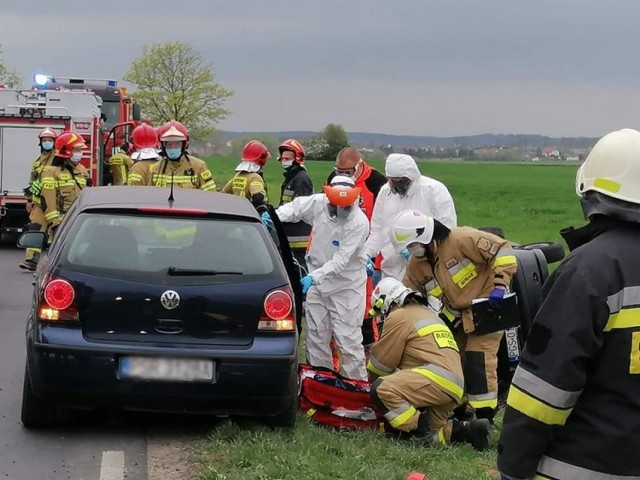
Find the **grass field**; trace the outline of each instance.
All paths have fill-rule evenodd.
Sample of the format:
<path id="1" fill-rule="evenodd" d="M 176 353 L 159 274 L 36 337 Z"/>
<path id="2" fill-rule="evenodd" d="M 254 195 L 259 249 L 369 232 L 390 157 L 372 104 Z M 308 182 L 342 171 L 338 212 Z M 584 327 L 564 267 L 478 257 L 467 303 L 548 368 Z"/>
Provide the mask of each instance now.
<path id="1" fill-rule="evenodd" d="M 526 243 L 538 241 L 560 241 L 559 230 L 571 224 L 576 225 L 583 221 L 578 199 L 574 192 L 574 180 L 577 167 L 562 165 L 500 164 L 460 162 L 420 162 L 419 166 L 423 174 L 441 180 L 449 189 L 455 201 L 459 225 L 478 226 L 499 226 L 503 228 L 508 238 L 519 243 Z M 232 176 L 238 160 L 225 157 L 218 157 L 207 160 L 217 183 L 221 188 Z M 265 174 L 271 202 L 278 204 L 283 171 L 278 162 L 271 158 L 266 167 Z M 307 168 L 314 183 L 314 190 L 319 193 L 328 175 L 332 170 L 334 164 L 327 162 L 307 162 Z M 371 165 L 384 173 L 384 164 L 375 162 Z"/>
<path id="2" fill-rule="evenodd" d="M 213 430 L 194 450 L 194 460 L 203 468 L 198 480 L 280 479 L 285 480 L 375 479 L 402 480 L 413 470 L 427 473 L 429 480 L 494 479 L 500 477 L 495 469 L 495 452 L 476 453 L 470 446 L 429 449 L 410 446 L 372 432 L 337 432 L 312 425 L 302 414 L 296 429 L 290 432 L 273 431 L 251 420 L 225 421 Z M 521 243 L 539 241 L 560 241 L 559 229 L 572 224 L 577 226 L 583 222 L 578 200 L 572 187 L 576 166 L 561 166 L 457 163 L 420 163 L 423 173 L 443 181 L 452 193 L 458 213 L 460 225 L 483 226 L 501 226 L 511 240 Z M 233 175 L 236 159 L 214 158 L 209 163 L 217 183 L 222 185 Z M 272 160 L 267 166 L 265 174 L 272 202 L 277 203 L 282 172 L 278 163 Z M 333 165 L 328 163 L 309 163 L 308 168 L 318 192 Z M 377 168 L 383 171 L 383 165 L 373 164 Z"/>

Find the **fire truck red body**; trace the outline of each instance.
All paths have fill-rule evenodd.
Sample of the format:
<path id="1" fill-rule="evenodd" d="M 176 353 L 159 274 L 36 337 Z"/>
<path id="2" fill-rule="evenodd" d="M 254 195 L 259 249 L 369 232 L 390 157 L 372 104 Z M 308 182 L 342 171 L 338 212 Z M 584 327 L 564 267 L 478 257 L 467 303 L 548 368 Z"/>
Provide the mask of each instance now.
<path id="1" fill-rule="evenodd" d="M 68 89 L 58 85 L 55 89 L 25 90 L 0 89 L 0 234 L 21 232 L 27 224 L 26 200 L 23 191 L 28 184 L 31 165 L 40 153 L 37 133 L 47 126 L 59 131 L 72 130 L 82 135 L 88 147 L 84 152 L 82 163 L 90 172 L 93 185 L 103 185 L 109 182 L 105 161 L 121 143 L 136 123 L 128 117 L 133 114 L 131 102 L 125 100 L 123 90 L 112 88 L 112 97 L 119 99 L 106 104 L 96 91 L 83 88 Z"/>

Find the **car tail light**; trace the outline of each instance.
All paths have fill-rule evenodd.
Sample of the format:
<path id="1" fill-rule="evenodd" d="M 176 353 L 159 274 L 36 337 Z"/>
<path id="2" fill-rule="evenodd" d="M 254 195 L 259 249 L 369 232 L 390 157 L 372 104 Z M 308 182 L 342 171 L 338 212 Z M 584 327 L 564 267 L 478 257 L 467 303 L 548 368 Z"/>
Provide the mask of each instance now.
<path id="1" fill-rule="evenodd" d="M 287 286 L 274 290 L 270 291 L 265 297 L 263 305 L 263 312 L 258 325 L 258 331 L 267 331 L 290 332 L 296 330 L 294 302 L 292 290 Z"/>
<path id="2" fill-rule="evenodd" d="M 75 291 L 71 283 L 61 278 L 48 277 L 44 288 L 38 310 L 38 315 L 39 319 L 46 322 L 67 321 L 78 321 L 78 312 L 75 303 Z"/>

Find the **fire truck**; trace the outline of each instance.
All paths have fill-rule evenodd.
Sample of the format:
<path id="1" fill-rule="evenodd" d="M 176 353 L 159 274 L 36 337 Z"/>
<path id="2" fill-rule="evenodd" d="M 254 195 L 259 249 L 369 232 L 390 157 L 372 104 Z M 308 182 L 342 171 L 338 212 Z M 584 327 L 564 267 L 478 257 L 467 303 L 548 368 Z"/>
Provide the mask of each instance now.
<path id="1" fill-rule="evenodd" d="M 101 123 L 104 137 L 104 149 L 107 154 L 107 158 L 118 151 L 120 145 L 126 142 L 130 143 L 132 129 L 141 122 L 141 113 L 139 104 L 133 102 L 125 87 L 118 86 L 118 82 L 113 79 L 85 78 L 76 76 L 55 76 L 40 74 L 34 76 L 34 89 L 57 90 L 64 89 L 69 90 L 92 91 L 102 99 Z M 105 177 L 105 183 L 109 183 L 111 179 L 107 168 L 104 173 Z M 150 122 L 145 120 L 146 124 Z"/>
<path id="2" fill-rule="evenodd" d="M 59 131 L 72 130 L 82 135 L 88 147 L 83 153 L 82 163 L 90 172 L 93 185 L 104 185 L 109 183 L 105 162 L 111 154 L 116 152 L 121 141 L 117 133 L 132 129 L 137 122 L 130 120 L 119 122 L 122 114 L 128 115 L 127 110 L 120 109 L 121 104 L 107 106 L 106 111 L 118 115 L 108 129 L 109 114 L 105 120 L 105 101 L 94 91 L 86 89 L 67 89 L 61 86 L 56 89 L 35 90 L 0 89 L 0 235 L 10 233 L 21 233 L 28 223 L 24 190 L 28 183 L 31 164 L 40 154 L 39 144 L 37 136 L 41 129 L 49 127 Z M 114 89 L 113 98 L 117 98 L 120 94 L 116 95 Z"/>

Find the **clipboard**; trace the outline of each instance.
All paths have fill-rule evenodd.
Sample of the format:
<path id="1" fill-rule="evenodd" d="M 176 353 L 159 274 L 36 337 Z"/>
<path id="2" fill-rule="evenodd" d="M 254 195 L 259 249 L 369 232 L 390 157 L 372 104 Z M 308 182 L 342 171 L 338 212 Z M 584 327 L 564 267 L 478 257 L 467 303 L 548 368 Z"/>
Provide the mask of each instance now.
<path id="1" fill-rule="evenodd" d="M 482 335 L 510 329 L 519 326 L 521 321 L 517 298 L 514 292 L 505 294 L 501 308 L 499 310 L 495 310 L 489 305 L 488 298 L 482 298 L 474 299 L 471 306 L 476 335 Z"/>

